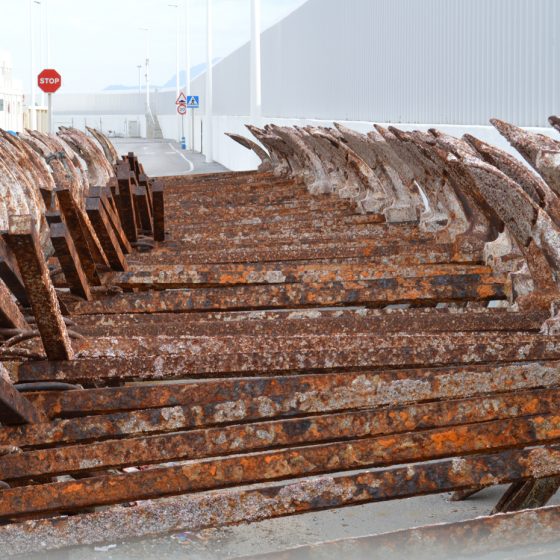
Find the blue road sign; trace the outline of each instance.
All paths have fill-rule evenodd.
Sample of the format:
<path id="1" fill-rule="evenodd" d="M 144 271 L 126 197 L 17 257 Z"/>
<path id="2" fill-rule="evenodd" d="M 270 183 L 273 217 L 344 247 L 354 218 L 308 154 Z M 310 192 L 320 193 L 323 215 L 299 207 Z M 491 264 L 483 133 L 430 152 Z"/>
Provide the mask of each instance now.
<path id="1" fill-rule="evenodd" d="M 199 108 L 199 96 L 187 96 L 187 108 L 191 109 L 195 109 Z"/>

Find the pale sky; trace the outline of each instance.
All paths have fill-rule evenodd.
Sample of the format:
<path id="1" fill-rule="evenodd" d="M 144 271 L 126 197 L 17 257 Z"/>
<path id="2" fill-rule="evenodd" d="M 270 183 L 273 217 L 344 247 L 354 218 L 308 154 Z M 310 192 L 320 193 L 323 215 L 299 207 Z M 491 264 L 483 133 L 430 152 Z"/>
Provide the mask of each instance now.
<path id="1" fill-rule="evenodd" d="M 151 83 L 163 84 L 175 74 L 176 56 L 176 17 L 180 14 L 181 51 L 180 66 L 184 70 L 184 0 L 46 0 L 48 4 L 49 31 L 51 51 L 50 66 L 58 70 L 64 79 L 60 92 L 96 92 L 111 84 L 135 85 L 139 82 L 137 65 L 145 63 L 146 33 L 139 28 L 149 27 L 150 45 Z M 29 2 L 33 2 L 35 49 L 35 76 L 45 65 L 45 40 L 40 37 L 42 7 L 31 0 L 0 0 L 0 50 L 8 50 L 12 56 L 14 77 L 23 82 L 24 88 L 28 92 L 30 80 L 30 35 Z M 250 39 L 250 0 L 214 0 L 214 58 L 224 57 Z M 192 66 L 206 61 L 206 0 L 191 0 L 192 28 Z M 262 0 L 262 30 L 275 23 L 303 4 L 306 0 Z M 180 4 L 181 8 L 170 7 L 169 4 Z"/>

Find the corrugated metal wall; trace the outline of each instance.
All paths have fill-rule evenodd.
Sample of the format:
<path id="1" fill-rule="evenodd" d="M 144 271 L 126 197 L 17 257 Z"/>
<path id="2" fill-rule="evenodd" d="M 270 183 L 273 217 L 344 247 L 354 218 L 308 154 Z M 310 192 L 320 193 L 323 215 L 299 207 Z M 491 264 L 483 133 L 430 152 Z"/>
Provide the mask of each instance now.
<path id="1" fill-rule="evenodd" d="M 560 0 L 309 0 L 306 4 L 262 34 L 263 116 L 311 119 L 470 125 L 486 124 L 491 116 L 499 117 L 523 126 L 547 126 L 547 116 L 560 112 Z M 214 114 L 240 116 L 249 114 L 249 48 L 248 43 L 214 66 Z M 104 94 L 88 96 L 58 95 L 55 101 L 55 109 L 67 114 L 130 114 L 144 111 L 144 99 L 140 94 Z M 152 107 L 156 114 L 170 115 L 175 113 L 175 91 L 153 94 Z M 204 111 L 205 75 L 192 82 L 193 93 L 201 96 Z"/>
<path id="2" fill-rule="evenodd" d="M 546 125 L 548 115 L 560 111 L 560 0 L 344 0 L 311 0 L 299 10 L 263 34 L 263 113 L 269 116 L 421 123 L 482 124 L 494 115 L 526 126 Z"/>
<path id="3" fill-rule="evenodd" d="M 86 94 L 76 94 L 60 93 L 53 96 L 53 108 L 55 112 L 61 115 L 77 115 L 81 114 L 106 115 L 143 114 L 145 111 L 145 95 L 136 92 L 124 93 L 102 92 L 104 93 Z"/>
<path id="4" fill-rule="evenodd" d="M 246 44 L 213 67 L 213 81 L 214 99 L 213 112 L 218 115 L 228 115 L 237 116 L 250 114 L 250 53 L 249 44 Z M 205 110 L 204 102 L 205 98 L 205 73 L 193 81 L 191 88 L 193 95 L 199 95 L 201 100 L 201 111 Z"/>

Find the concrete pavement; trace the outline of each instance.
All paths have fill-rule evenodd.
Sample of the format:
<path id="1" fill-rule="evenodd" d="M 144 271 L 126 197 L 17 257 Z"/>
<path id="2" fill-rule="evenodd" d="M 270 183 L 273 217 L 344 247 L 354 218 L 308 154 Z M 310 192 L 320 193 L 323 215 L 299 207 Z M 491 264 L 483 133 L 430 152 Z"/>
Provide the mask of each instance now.
<path id="1" fill-rule="evenodd" d="M 125 154 L 131 151 L 137 155 L 144 166 L 146 173 L 150 176 L 181 175 L 225 171 L 228 169 L 217 163 L 206 164 L 201 153 L 185 150 L 181 150 L 178 142 L 170 140 L 155 140 L 110 138 L 119 154 Z"/>

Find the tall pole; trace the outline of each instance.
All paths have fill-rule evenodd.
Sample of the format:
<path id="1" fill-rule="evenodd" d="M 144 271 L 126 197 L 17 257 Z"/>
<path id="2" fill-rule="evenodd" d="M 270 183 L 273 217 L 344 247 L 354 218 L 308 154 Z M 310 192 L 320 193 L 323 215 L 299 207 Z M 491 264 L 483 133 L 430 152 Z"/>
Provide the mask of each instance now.
<path id="1" fill-rule="evenodd" d="M 176 78 L 176 98 L 178 98 L 180 93 L 179 59 L 180 55 L 180 46 L 179 42 L 180 38 L 180 27 L 179 8 L 179 4 L 169 4 L 169 6 L 175 8 L 176 34 L 176 51 L 175 55 L 176 61 L 176 72 L 175 70 Z M 181 141 L 181 121 L 183 117 L 177 114 L 177 134 L 179 138 L 179 141 Z"/>
<path id="2" fill-rule="evenodd" d="M 150 100 L 149 70 L 150 55 L 149 46 L 149 27 L 144 27 L 139 29 L 146 33 L 145 53 L 146 51 L 145 60 L 145 84 L 146 106 L 146 118 L 147 122 L 151 115 Z M 148 122 L 146 125 L 146 129 L 148 129 Z"/>
<path id="3" fill-rule="evenodd" d="M 150 99 L 150 95 L 149 72 L 150 57 L 149 42 L 149 30 L 147 27 L 146 32 L 146 89 L 146 97 L 147 113 L 151 115 Z"/>
<path id="4" fill-rule="evenodd" d="M 185 55 L 185 95 L 188 96 L 191 94 L 191 11 L 190 0 L 185 0 L 185 46 L 186 50 Z M 194 149 L 194 110 L 190 110 L 190 114 L 187 110 L 187 124 L 189 118 L 191 119 L 192 129 L 192 134 L 187 145 L 192 149 Z"/>
<path id="5" fill-rule="evenodd" d="M 204 137 L 205 141 L 205 159 L 207 163 L 213 162 L 213 139 L 212 130 L 213 98 L 213 85 L 212 44 L 212 0 L 207 0 L 207 58 L 206 81 L 206 87 L 205 100 L 206 112 Z"/>
<path id="6" fill-rule="evenodd" d="M 52 94 L 50 93 L 49 92 L 47 96 L 48 100 L 48 114 L 47 118 L 48 122 L 48 133 L 51 134 L 53 133 L 53 122 L 52 101 Z"/>
<path id="7" fill-rule="evenodd" d="M 38 61 L 39 67 L 46 68 L 44 59 L 45 55 L 44 42 L 44 24 L 43 9 L 43 5 L 41 0 L 34 0 L 34 2 L 39 8 L 39 18 L 38 22 L 39 32 L 39 54 Z M 45 93 L 41 91 L 41 106 L 45 106 Z"/>
<path id="8" fill-rule="evenodd" d="M 42 0 L 43 12 L 44 19 L 45 39 L 45 68 L 50 68 L 50 60 L 51 56 L 50 49 L 49 18 L 49 9 L 48 0 Z M 54 129 L 53 122 L 54 118 L 52 104 L 52 94 L 48 94 L 48 129 L 50 134 L 54 133 Z"/>
<path id="9" fill-rule="evenodd" d="M 44 8 L 45 32 L 45 36 L 46 64 L 46 68 L 50 68 L 51 57 L 50 46 L 49 20 L 49 4 L 48 0 L 42 0 Z"/>
<path id="10" fill-rule="evenodd" d="M 142 64 L 137 65 L 138 75 L 138 98 L 137 107 L 140 109 L 142 97 L 142 87 L 141 74 Z M 137 116 L 138 129 L 137 130 L 138 135 L 141 136 L 140 124 L 141 120 L 139 113 Z M 125 121 L 125 128 L 126 132 L 130 137 L 130 130 L 128 125 L 128 121 Z"/>
<path id="11" fill-rule="evenodd" d="M 261 0 L 251 0 L 251 75 L 250 116 L 255 119 L 261 116 L 262 106 L 262 99 L 261 62 Z"/>
<path id="12" fill-rule="evenodd" d="M 30 90 L 29 113 L 29 125 L 32 130 L 36 129 L 35 99 L 35 72 L 34 49 L 34 40 L 33 17 L 33 8 L 34 2 L 33 0 L 29 0 L 29 18 L 30 28 L 29 26 L 30 38 L 29 42 L 30 48 Z"/>
<path id="13" fill-rule="evenodd" d="M 175 18 L 176 22 L 176 94 L 178 98 L 180 91 L 180 69 L 179 65 L 180 55 L 180 23 L 179 14 L 177 13 Z M 178 12 L 179 5 L 177 3 L 175 6 Z"/>

